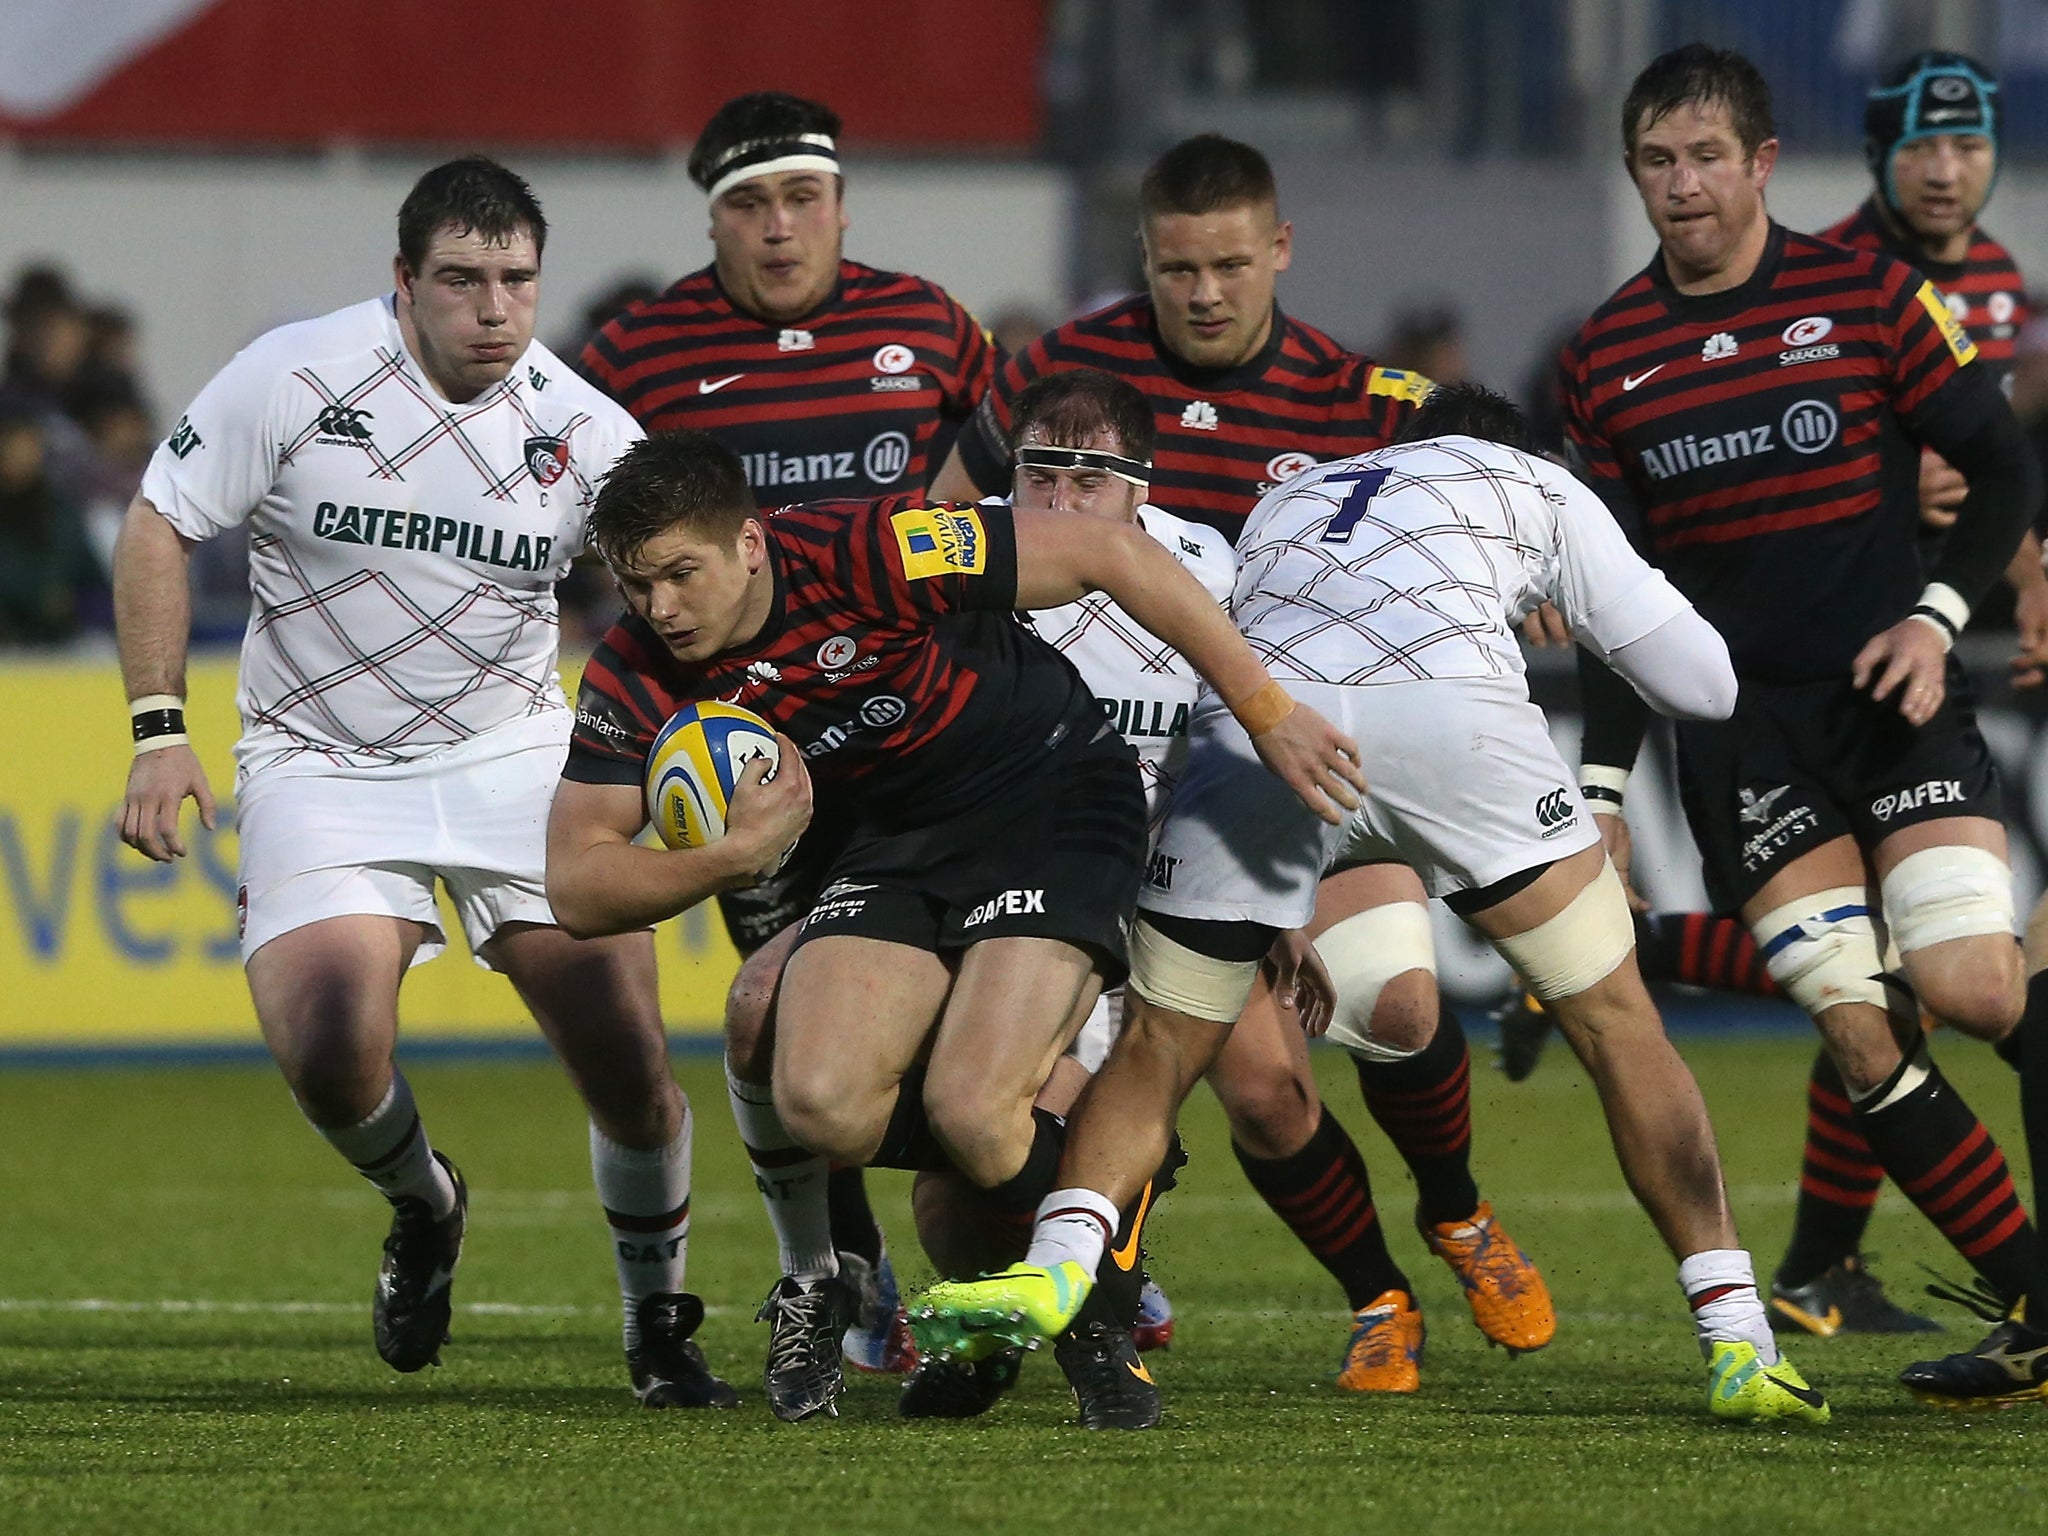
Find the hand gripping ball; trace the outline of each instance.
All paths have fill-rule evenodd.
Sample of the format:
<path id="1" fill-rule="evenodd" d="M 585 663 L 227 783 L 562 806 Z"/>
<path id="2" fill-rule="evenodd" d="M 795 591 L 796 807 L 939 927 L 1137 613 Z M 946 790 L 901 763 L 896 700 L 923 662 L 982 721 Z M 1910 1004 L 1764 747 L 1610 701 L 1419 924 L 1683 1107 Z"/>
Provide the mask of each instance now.
<path id="1" fill-rule="evenodd" d="M 650 823 L 668 849 L 698 848 L 722 838 L 733 791 L 748 763 L 765 756 L 772 772 L 779 763 L 779 748 L 771 725 L 750 710 L 714 701 L 685 706 L 666 723 L 648 753 L 645 790 Z"/>

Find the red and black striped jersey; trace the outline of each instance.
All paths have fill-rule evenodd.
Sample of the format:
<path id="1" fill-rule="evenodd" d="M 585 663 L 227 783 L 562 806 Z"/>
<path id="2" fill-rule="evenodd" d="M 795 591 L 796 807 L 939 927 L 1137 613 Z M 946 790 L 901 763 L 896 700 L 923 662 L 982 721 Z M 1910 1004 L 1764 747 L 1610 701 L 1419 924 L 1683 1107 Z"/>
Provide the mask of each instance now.
<path id="1" fill-rule="evenodd" d="M 1936 262 L 1915 245 L 1899 239 L 1872 199 L 1864 203 L 1853 215 L 1823 232 L 1823 238 L 1854 248 L 1881 251 L 1914 267 L 1934 283 L 1946 299 L 1950 313 L 1978 347 L 1980 359 L 2008 391 L 2017 335 L 2030 316 L 2023 279 L 2010 252 L 1980 227 L 1975 228 L 1965 258 L 1959 262 Z"/>
<path id="2" fill-rule="evenodd" d="M 633 307 L 606 325 L 583 351 L 579 369 L 651 432 L 688 427 L 711 433 L 740 456 L 762 511 L 791 501 L 923 492 L 936 469 L 933 452 L 943 423 L 964 421 L 990 387 L 998 355 L 973 315 L 937 286 L 917 277 L 842 260 L 837 286 L 819 309 L 791 324 L 761 320 L 732 304 L 711 266 L 683 277 L 658 297 Z"/>
<path id="3" fill-rule="evenodd" d="M 1198 369 L 1171 354 L 1160 336 L 1149 296 L 1140 294 L 1059 326 L 1004 362 L 959 443 L 964 468 L 985 494 L 1009 493 L 1012 401 L 1034 377 L 1063 369 L 1093 367 L 1125 379 L 1143 392 L 1153 407 L 1158 433 L 1149 503 L 1179 517 L 1213 526 L 1233 541 L 1260 495 L 1318 462 L 1359 454 L 1390 444 L 1408 413 L 1433 386 L 1419 374 L 1383 367 L 1276 309 L 1270 340 L 1255 357 L 1230 370 Z"/>
<path id="4" fill-rule="evenodd" d="M 1773 224 L 1758 268 L 1746 282 L 1718 294 L 1682 295 L 1669 284 L 1660 256 L 1597 310 L 1563 351 L 1560 387 L 1568 438 L 1586 473 L 1649 556 L 1727 639 L 1739 674 L 1765 682 L 1795 682 L 1842 675 L 1865 640 L 1910 612 L 1925 581 L 1916 545 L 1918 442 L 1952 440 L 1998 406 L 1995 389 L 1938 291 L 1914 269 L 1880 253 L 1853 250 Z"/>
<path id="5" fill-rule="evenodd" d="M 717 699 L 754 710 L 803 749 L 823 807 L 884 827 L 925 826 L 982 806 L 1045 769 L 1048 752 L 1066 740 L 1089 740 L 1107 729 L 1089 688 L 1062 654 L 1013 620 L 1018 560 L 1013 515 L 1003 505 L 930 506 L 915 497 L 786 506 L 766 518 L 775 594 L 770 618 L 758 636 L 701 664 L 680 662 L 640 618 L 629 614 L 610 629 L 585 667 L 565 777 L 582 782 L 640 784 L 653 739 L 675 712 L 688 703 Z"/>

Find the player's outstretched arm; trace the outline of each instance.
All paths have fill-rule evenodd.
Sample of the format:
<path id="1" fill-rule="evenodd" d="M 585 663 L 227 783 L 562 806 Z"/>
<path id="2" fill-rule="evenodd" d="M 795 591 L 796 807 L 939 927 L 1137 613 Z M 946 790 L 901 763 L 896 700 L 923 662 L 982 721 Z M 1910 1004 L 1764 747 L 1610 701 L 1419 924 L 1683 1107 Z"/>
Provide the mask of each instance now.
<path id="1" fill-rule="evenodd" d="M 1018 570 L 1016 604 L 1021 609 L 1062 606 L 1096 590 L 1107 593 L 1140 626 L 1178 651 L 1229 707 L 1247 731 L 1263 762 L 1321 817 L 1334 824 L 1357 805 L 1365 787 L 1357 745 L 1314 710 L 1297 704 L 1273 679 L 1221 607 L 1192 574 L 1140 527 L 1048 512 L 1015 514 Z"/>
<path id="2" fill-rule="evenodd" d="M 182 712 L 190 629 L 189 566 L 191 544 L 140 494 L 129 507 L 114 549 L 113 594 L 117 640 L 126 695 L 129 701 L 174 700 Z M 128 779 L 120 823 L 122 840 L 152 859 L 165 862 L 188 852 L 178 830 L 184 799 L 195 799 L 205 827 L 216 826 L 216 805 L 205 773 L 182 728 L 141 739 Z"/>
<path id="3" fill-rule="evenodd" d="M 558 785 L 549 821 L 546 878 L 548 899 L 559 925 L 576 937 L 595 937 L 649 927 L 725 890 L 747 886 L 773 872 L 812 819 L 812 790 L 800 748 L 780 737 L 781 765 L 771 782 L 766 758 L 747 764 L 733 793 L 724 837 L 698 848 L 673 850 L 640 846 L 633 841 L 648 819 L 640 786 L 587 783 L 564 778 Z"/>

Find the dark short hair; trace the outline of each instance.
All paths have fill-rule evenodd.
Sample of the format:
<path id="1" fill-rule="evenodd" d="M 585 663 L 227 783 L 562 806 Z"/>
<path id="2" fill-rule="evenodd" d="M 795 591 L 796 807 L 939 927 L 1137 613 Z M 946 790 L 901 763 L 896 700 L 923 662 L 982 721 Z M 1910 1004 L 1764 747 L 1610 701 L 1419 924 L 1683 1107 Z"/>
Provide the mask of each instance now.
<path id="1" fill-rule="evenodd" d="M 477 233 L 490 242 L 508 241 L 524 228 L 534 240 L 536 257 L 543 251 L 548 227 L 539 203 L 529 184 L 510 169 L 484 156 L 472 155 L 438 165 L 421 176 L 404 200 L 398 215 L 399 252 L 409 271 L 419 274 L 435 234 L 450 227 L 458 234 Z"/>
<path id="2" fill-rule="evenodd" d="M 1622 136 L 1625 155 L 1633 156 L 1637 134 L 1684 106 L 1724 106 L 1746 157 L 1776 134 L 1769 84 L 1754 64 L 1737 51 L 1713 49 L 1704 43 L 1690 43 L 1657 57 L 1637 75 L 1622 106 Z"/>
<path id="3" fill-rule="evenodd" d="M 591 543 L 609 563 L 629 563 L 648 540 L 680 527 L 718 543 L 736 539 L 745 520 L 758 514 L 740 459 L 731 449 L 706 433 L 691 429 L 656 433 L 631 446 L 615 463 L 599 486 L 590 518 Z"/>
<path id="4" fill-rule="evenodd" d="M 1076 368 L 1040 375 L 1019 393 L 1013 405 L 1012 448 L 1034 427 L 1049 446 L 1081 447 L 1095 434 L 1106 430 L 1114 438 L 1123 457 L 1150 462 L 1157 433 L 1151 408 L 1143 393 L 1129 382 L 1098 369 Z"/>
<path id="5" fill-rule="evenodd" d="M 1263 153 L 1249 145 L 1210 132 L 1181 141 L 1161 155 L 1146 172 L 1140 186 L 1141 213 L 1147 219 L 1164 214 L 1199 215 L 1251 204 L 1277 206 L 1277 188 L 1271 167 Z"/>
<path id="6" fill-rule="evenodd" d="M 714 114 L 696 140 L 687 161 L 687 172 L 694 183 L 707 192 L 716 180 L 718 165 L 736 146 L 762 140 L 791 139 L 804 134 L 821 134 L 837 140 L 842 130 L 842 119 L 828 105 L 780 92 L 763 91 L 744 94 L 725 102 Z"/>
<path id="7" fill-rule="evenodd" d="M 1530 426 L 1520 408 L 1508 397 L 1473 381 L 1437 385 L 1401 427 L 1395 441 L 1400 444 L 1450 436 L 1466 436 L 1534 454 L 1537 449 Z"/>

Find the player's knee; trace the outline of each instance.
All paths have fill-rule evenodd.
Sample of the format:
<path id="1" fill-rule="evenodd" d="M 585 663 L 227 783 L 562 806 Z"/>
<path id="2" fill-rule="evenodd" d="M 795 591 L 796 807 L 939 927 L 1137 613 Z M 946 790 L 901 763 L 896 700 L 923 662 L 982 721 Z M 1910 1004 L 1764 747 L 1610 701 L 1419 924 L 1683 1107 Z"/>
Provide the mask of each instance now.
<path id="1" fill-rule="evenodd" d="M 1866 897 L 1862 887 L 1836 887 L 1817 892 L 1769 911 L 1753 922 L 1752 932 L 1768 970 L 1789 998 L 1817 1020 L 1828 1010 L 1844 1004 L 1865 1004 L 1883 1010 L 1889 1002 L 1881 978 L 1883 966 Z"/>
<path id="2" fill-rule="evenodd" d="M 826 1063 L 802 1063 L 779 1060 L 773 1075 L 774 1107 L 785 1129 L 798 1143 L 819 1155 L 850 1163 L 862 1163 L 873 1150 L 887 1124 L 889 1101 L 861 1090 Z"/>
<path id="3" fill-rule="evenodd" d="M 931 1129 L 958 1170 L 977 1186 L 990 1189 L 1015 1175 L 1028 1156 L 1035 1131 L 1029 1095 L 1020 1098 L 1014 1093 L 955 1089 L 951 1092 L 927 1079 L 924 1102 Z"/>
<path id="4" fill-rule="evenodd" d="M 1337 998 L 1327 1038 L 1356 1054 L 1389 1049 L 1405 1056 L 1425 1046 L 1433 1034 L 1439 1014 L 1433 944 L 1427 908 L 1420 903 L 1403 901 L 1370 908 L 1334 924 L 1314 941 L 1317 953 L 1331 977 Z"/>
<path id="5" fill-rule="evenodd" d="M 1273 1071 L 1235 1075 L 1227 1084 L 1219 1077 L 1214 1084 L 1225 1109 L 1233 1141 L 1248 1154 L 1265 1159 L 1283 1158 L 1302 1148 L 1313 1134 L 1321 1106 L 1310 1085 L 1291 1072 Z"/>
<path id="6" fill-rule="evenodd" d="M 758 1081 L 766 1074 L 772 1049 L 771 1015 L 785 955 L 764 949 L 747 958 L 727 991 L 724 1018 L 725 1053 L 734 1070 L 745 1080 Z"/>
<path id="7" fill-rule="evenodd" d="M 1611 864 L 1603 863 L 1599 873 L 1556 914 L 1522 933 L 1495 939 L 1495 947 L 1523 978 L 1532 994 L 1545 1003 L 1562 1002 L 1589 991 L 1620 968 L 1634 950 L 1634 929 L 1626 894 Z"/>
<path id="8" fill-rule="evenodd" d="M 1921 1004 L 1939 1020 L 1976 1039 L 2001 1040 L 2019 1021 L 2026 999 L 2017 946 L 1997 943 L 1958 957 L 1929 975 L 1918 967 L 1910 971 Z"/>
<path id="9" fill-rule="evenodd" d="M 2016 1021 L 2023 1002 L 2017 948 L 2009 943 L 2015 920 L 2011 870 L 2004 860 L 1990 851 L 1966 846 L 1939 846 L 1907 855 L 1884 878 L 1881 889 L 1887 925 L 1926 1006 L 1940 1017 L 1968 1033 L 1987 1038 L 2001 1037 Z"/>

